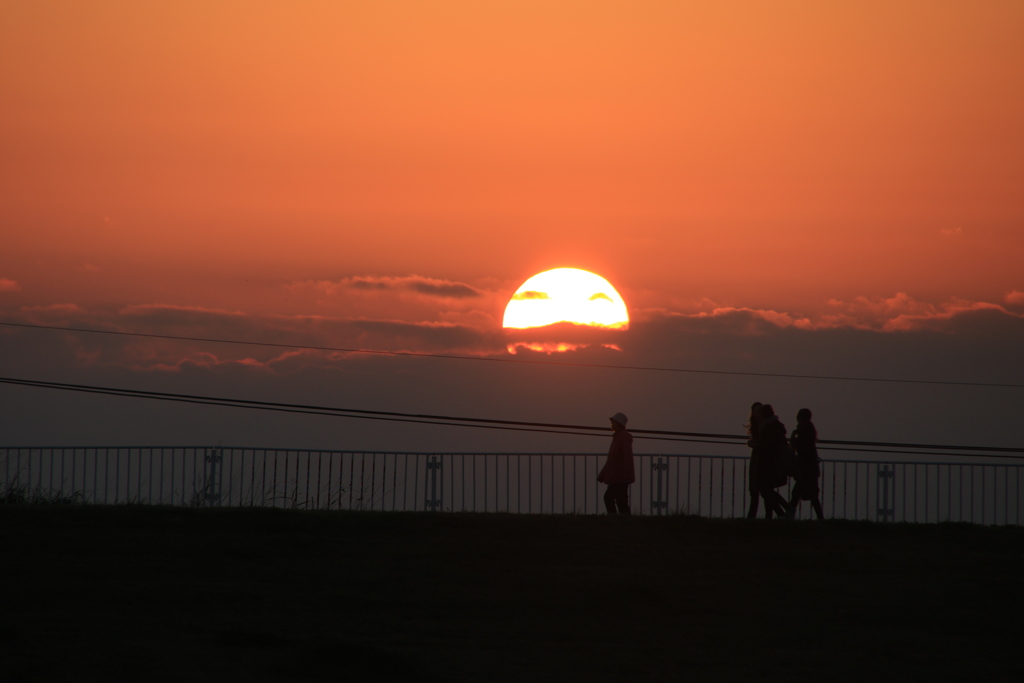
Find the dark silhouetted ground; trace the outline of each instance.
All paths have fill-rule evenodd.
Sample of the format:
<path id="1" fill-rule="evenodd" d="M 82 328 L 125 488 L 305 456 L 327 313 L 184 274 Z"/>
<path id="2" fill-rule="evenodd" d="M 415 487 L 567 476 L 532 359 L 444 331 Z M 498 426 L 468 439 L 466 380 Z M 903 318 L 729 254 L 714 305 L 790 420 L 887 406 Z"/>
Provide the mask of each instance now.
<path id="1" fill-rule="evenodd" d="M 683 517 L 649 518 L 201 510 L 142 507 L 0 506 L 0 579 L 3 591 L 0 680 L 149 681 L 461 681 L 1024 680 L 1021 640 L 1024 631 L 1024 529 L 947 525 L 917 526 L 841 522 L 721 521 Z"/>

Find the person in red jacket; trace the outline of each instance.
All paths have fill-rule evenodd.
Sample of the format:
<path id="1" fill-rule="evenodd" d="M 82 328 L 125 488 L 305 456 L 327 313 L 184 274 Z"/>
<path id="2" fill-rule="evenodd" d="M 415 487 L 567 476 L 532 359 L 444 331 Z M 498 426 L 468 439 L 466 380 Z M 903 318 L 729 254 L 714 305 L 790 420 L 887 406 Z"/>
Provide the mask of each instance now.
<path id="1" fill-rule="evenodd" d="M 610 418 L 613 436 L 607 460 L 598 477 L 598 482 L 607 484 L 604 500 L 608 514 L 631 514 L 629 502 L 628 488 L 635 480 L 635 473 L 632 448 L 632 436 L 626 429 L 627 417 L 620 411 Z"/>

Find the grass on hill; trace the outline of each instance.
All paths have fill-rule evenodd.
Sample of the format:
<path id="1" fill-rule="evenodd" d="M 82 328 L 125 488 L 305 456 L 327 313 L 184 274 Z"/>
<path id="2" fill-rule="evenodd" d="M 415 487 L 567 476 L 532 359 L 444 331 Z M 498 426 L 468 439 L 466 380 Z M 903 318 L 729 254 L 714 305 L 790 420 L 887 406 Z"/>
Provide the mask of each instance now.
<path id="1" fill-rule="evenodd" d="M 181 508 L 0 505 L 0 579 L 4 592 L 0 676 L 4 681 L 219 681 L 478 681 L 1001 680 L 1024 681 L 1024 662 L 1020 654 L 1024 597 L 1024 529 L 969 526 L 720 520 L 685 517 L 530 516 L 470 514 L 302 512 L 261 509 L 190 510 Z"/>

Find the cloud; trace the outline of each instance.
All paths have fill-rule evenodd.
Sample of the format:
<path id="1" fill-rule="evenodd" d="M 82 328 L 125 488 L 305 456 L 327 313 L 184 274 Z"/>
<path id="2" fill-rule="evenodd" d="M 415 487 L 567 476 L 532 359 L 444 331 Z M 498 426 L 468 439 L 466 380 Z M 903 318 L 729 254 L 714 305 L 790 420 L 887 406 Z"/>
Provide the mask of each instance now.
<path id="1" fill-rule="evenodd" d="M 940 229 L 939 233 L 943 236 L 947 238 L 952 238 L 961 236 L 963 233 L 963 228 L 958 226 L 953 228 Z"/>
<path id="2" fill-rule="evenodd" d="M 315 280 L 293 282 L 285 287 L 292 295 L 291 310 L 315 314 L 334 319 L 360 319 L 443 322 L 483 328 L 498 328 L 511 291 L 502 283 L 484 286 L 418 276 L 396 277 L 360 276 L 333 281 Z"/>
<path id="3" fill-rule="evenodd" d="M 1024 382 L 1024 367 L 1019 362 L 1019 341 L 1024 333 L 1024 317 L 993 307 L 965 307 L 915 319 L 913 324 L 906 324 L 907 318 L 897 318 L 902 325 L 798 327 L 794 325 L 779 325 L 752 311 L 735 310 L 714 315 L 648 315 L 623 336 L 624 359 L 628 364 L 690 367 L 719 370 L 808 374 L 913 377 L 971 381 Z"/>
<path id="4" fill-rule="evenodd" d="M 185 306 L 162 304 L 142 304 L 126 306 L 103 317 L 104 322 L 115 325 L 116 329 L 125 331 L 208 338 L 221 338 L 247 340 L 257 331 L 253 329 L 254 317 L 239 311 L 231 311 L 194 306 Z M 272 336 L 268 341 L 276 342 L 280 340 Z"/>
<path id="5" fill-rule="evenodd" d="M 224 315 L 246 315 L 240 311 L 233 312 L 222 309 L 212 309 L 207 307 L 175 305 L 169 304 L 138 304 L 134 305 L 125 306 L 119 309 L 122 314 L 129 315 L 133 315 L 146 314 L 161 311 L 179 311 L 183 312 Z"/>
<path id="6" fill-rule="evenodd" d="M 722 359 L 756 358 L 779 343 L 779 339 L 824 340 L 835 334 L 871 333 L 863 339 L 931 332 L 971 340 L 988 333 L 999 339 L 1019 328 L 1024 316 L 997 304 L 955 299 L 940 304 L 918 301 L 904 292 L 888 297 L 857 297 L 849 301 L 832 300 L 823 314 L 807 315 L 761 308 L 718 306 L 708 301 L 707 310 L 683 313 L 662 309 L 637 310 L 631 330 L 611 330 L 565 323 L 532 330 L 503 330 L 494 318 L 483 313 L 441 320 L 347 315 L 254 315 L 239 311 L 155 303 L 88 311 L 73 303 L 26 307 L 9 318 L 105 330 L 208 339 L 216 339 L 321 348 L 288 348 L 182 340 L 79 334 L 59 335 L 64 350 L 84 365 L 125 368 L 134 371 L 181 371 L 185 368 L 247 367 L 277 373 L 301 372 L 310 368 L 338 370 L 355 358 L 384 358 L 350 350 L 498 357 L 516 345 L 543 350 L 572 349 L 549 360 L 580 358 L 581 353 L 612 346 L 622 351 L 605 362 L 643 365 L 688 363 L 699 357 L 730 365 Z"/>
<path id="7" fill-rule="evenodd" d="M 12 279 L 0 278 L 0 292 L 8 292 L 19 291 L 21 288 L 20 284 L 16 281 Z"/>
<path id="8" fill-rule="evenodd" d="M 354 276 L 336 281 L 305 281 L 292 283 L 289 287 L 292 291 L 300 291 L 308 289 L 314 289 L 329 295 L 334 295 L 346 290 L 369 291 L 405 291 L 432 297 L 459 299 L 475 298 L 483 295 L 481 291 L 463 283 L 412 275 L 400 277 Z"/>
<path id="9" fill-rule="evenodd" d="M 68 303 L 64 304 L 55 304 L 35 306 L 24 306 L 20 310 L 27 313 L 66 313 L 78 314 L 86 312 L 81 307 L 73 303 Z"/>
<path id="10" fill-rule="evenodd" d="M 86 311 L 74 303 L 57 304 L 21 307 L 20 314 L 13 316 L 18 320 L 38 324 L 52 325 L 60 323 L 67 323 L 73 320 L 78 322 Z"/>
<path id="11" fill-rule="evenodd" d="M 815 327 L 823 328 L 836 327 L 850 327 L 894 332 L 935 327 L 934 323 L 949 320 L 958 315 L 975 311 L 992 310 L 1015 316 L 999 304 L 955 298 L 941 304 L 934 304 L 917 300 L 902 292 L 888 298 L 858 297 L 849 302 L 833 300 L 828 302 L 834 312 L 823 315 L 814 323 Z"/>
<path id="12" fill-rule="evenodd" d="M 717 307 L 710 312 L 700 312 L 692 315 L 697 318 L 726 316 L 738 313 L 747 314 L 751 319 L 768 322 L 778 327 L 795 327 L 806 329 L 813 326 L 809 318 L 798 318 L 788 313 L 762 309 L 754 309 L 743 307 Z"/>
<path id="13" fill-rule="evenodd" d="M 336 293 L 338 289 L 346 286 L 358 290 L 381 290 L 392 289 L 393 287 L 387 283 L 377 280 L 356 277 L 351 278 L 346 281 L 339 281 L 338 283 L 322 282 L 318 283 L 317 288 L 328 293 Z"/>
<path id="14" fill-rule="evenodd" d="M 72 303 L 22 308 L 19 314 L 4 316 L 9 319 L 103 330 L 188 338 L 164 339 L 140 336 L 95 335 L 84 333 L 68 333 L 62 336 L 74 357 L 84 364 L 125 367 L 137 371 L 148 370 L 179 371 L 184 367 L 213 367 L 228 364 L 240 364 L 270 370 L 289 371 L 308 366 L 327 367 L 361 354 L 331 349 L 362 349 L 406 353 L 439 353 L 476 356 L 503 353 L 506 339 L 487 317 L 480 316 L 481 326 L 449 321 L 417 321 L 310 315 L 251 315 L 244 312 L 165 304 L 130 305 L 114 310 L 87 311 Z M 284 349 L 259 343 L 317 348 Z M 251 342 L 257 343 L 230 344 L 212 340 Z"/>
<path id="15" fill-rule="evenodd" d="M 121 316 L 129 317 L 134 320 L 149 319 L 159 322 L 187 322 L 206 321 L 211 319 L 238 318 L 247 316 L 243 311 L 231 311 L 194 306 L 186 306 L 163 304 L 141 304 L 122 307 L 117 313 Z"/>
<path id="16" fill-rule="evenodd" d="M 521 348 L 516 357 L 539 362 L 527 364 L 490 363 L 13 329 L 5 330 L 0 365 L 6 374 L 91 384 L 385 410 L 598 424 L 607 415 L 621 409 L 646 428 L 738 433 L 751 400 L 771 401 L 789 421 L 797 408 L 811 406 L 829 438 L 897 441 L 942 439 L 962 443 L 1014 444 L 1017 404 L 1005 390 L 852 382 L 841 383 L 712 373 L 738 372 L 1024 383 L 1024 367 L 1018 362 L 1024 317 L 984 302 L 960 301 L 932 304 L 904 295 L 836 302 L 824 313 L 842 320 L 757 308 L 710 306 L 701 314 L 649 309 L 637 316 L 630 330 L 613 333 L 568 327 L 584 345 L 556 356 Z M 145 443 L 231 439 L 239 442 L 332 448 L 439 450 L 536 451 L 558 447 L 551 434 L 520 442 L 512 435 L 417 427 L 404 442 L 396 426 L 117 400 L 78 403 L 80 398 L 7 389 L 11 410 L 24 419 L 9 419 L 13 441 L 107 442 L 136 434 Z M 77 326 L 311 345 L 506 358 L 508 338 L 496 325 L 353 317 L 252 315 L 243 312 L 157 304 L 102 310 L 63 304 L 6 314 L 4 318 L 63 314 Z M 609 370 L 595 364 L 703 370 L 704 374 Z M 590 452 L 593 443 L 572 441 L 564 449 Z M 561 333 L 537 344 L 575 342 Z"/>
<path id="17" fill-rule="evenodd" d="M 102 322 L 113 323 L 125 331 L 258 343 L 321 347 L 364 348 L 413 351 L 434 348 L 465 347 L 481 337 L 474 327 L 450 322 L 426 322 L 338 317 L 318 315 L 254 315 L 243 312 L 199 307 L 156 304 L 126 306 L 114 314 L 101 317 Z M 471 330 L 474 334 L 459 337 L 454 330 Z"/>
<path id="18" fill-rule="evenodd" d="M 1024 292 L 1013 290 L 1005 295 L 1005 301 L 1010 304 L 1017 305 L 1024 305 Z"/>
<path id="19" fill-rule="evenodd" d="M 718 318 L 732 316 L 735 334 L 762 334 L 765 329 L 761 322 L 765 322 L 779 328 L 793 328 L 805 330 L 858 329 L 886 332 L 902 332 L 920 329 L 934 329 L 936 324 L 970 312 L 991 310 L 1015 317 L 1020 317 L 1000 304 L 956 298 L 937 304 L 918 300 L 901 291 L 890 297 L 856 297 L 849 301 L 829 299 L 826 311 L 812 315 L 803 315 L 782 311 L 741 307 L 718 306 L 712 302 L 702 302 L 702 307 L 711 309 L 690 313 L 680 313 L 657 308 L 643 309 L 635 312 L 635 319 L 642 321 L 661 317 Z M 1012 292 L 1005 297 L 1010 304 L 1017 300 Z"/>
<path id="20" fill-rule="evenodd" d="M 469 286 L 461 283 L 434 281 L 423 279 L 416 280 L 412 279 L 405 283 L 405 287 L 419 293 L 434 296 L 449 298 L 471 298 L 481 296 L 480 292 Z"/>
<path id="21" fill-rule="evenodd" d="M 591 300 L 597 300 L 602 299 L 612 301 L 611 297 L 604 293 L 597 293 L 588 298 Z"/>
<path id="22" fill-rule="evenodd" d="M 532 291 L 517 292 L 512 296 L 512 300 L 544 300 L 550 298 L 548 294 L 544 292 L 536 291 Z"/>
<path id="23" fill-rule="evenodd" d="M 196 352 L 172 361 L 155 361 L 151 359 L 147 362 L 141 362 L 126 364 L 127 368 L 134 371 L 151 372 L 166 372 L 177 373 L 195 369 L 216 370 L 224 368 L 239 367 L 265 372 L 274 372 L 278 365 L 282 364 L 293 358 L 304 356 L 303 351 L 286 351 L 266 360 L 260 360 L 250 357 L 236 358 L 223 358 L 214 353 L 208 352 Z"/>

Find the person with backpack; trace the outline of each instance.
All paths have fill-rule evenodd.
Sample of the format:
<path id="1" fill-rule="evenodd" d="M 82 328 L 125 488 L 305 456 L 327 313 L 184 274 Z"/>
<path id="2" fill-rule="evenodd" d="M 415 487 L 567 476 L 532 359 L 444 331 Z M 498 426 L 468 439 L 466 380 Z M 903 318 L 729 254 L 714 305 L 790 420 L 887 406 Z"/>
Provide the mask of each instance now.
<path id="1" fill-rule="evenodd" d="M 824 519 L 820 498 L 819 478 L 820 474 L 820 459 L 816 450 L 817 432 L 812 420 L 812 412 L 806 407 L 797 412 L 797 426 L 791 434 L 790 443 L 797 456 L 797 464 L 795 474 L 795 485 L 792 491 L 787 517 L 793 520 L 801 500 L 809 500 L 818 520 Z"/>

